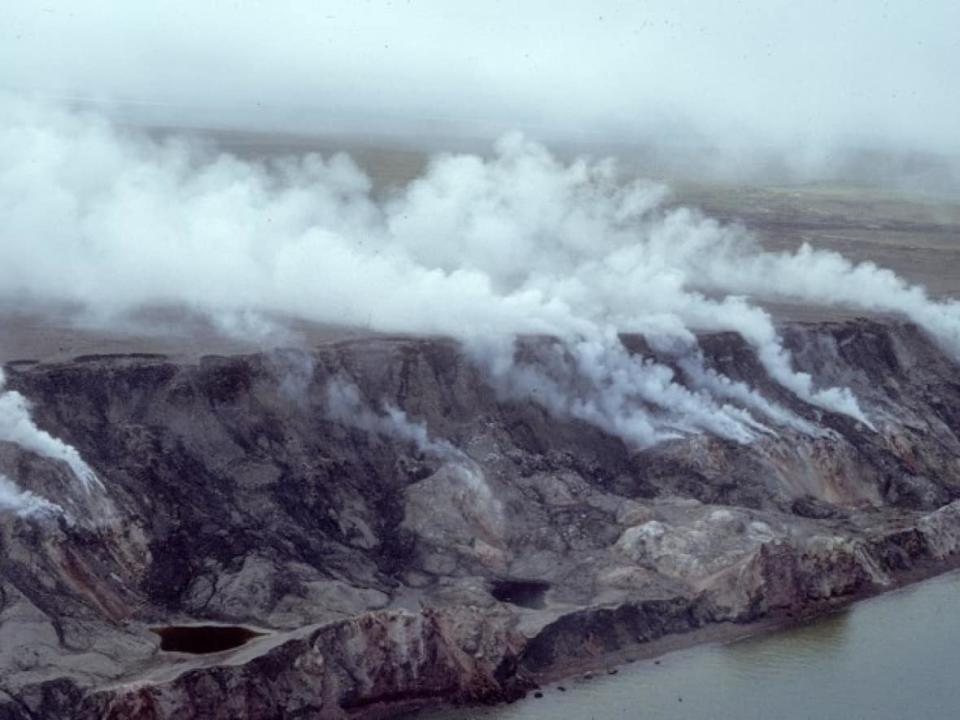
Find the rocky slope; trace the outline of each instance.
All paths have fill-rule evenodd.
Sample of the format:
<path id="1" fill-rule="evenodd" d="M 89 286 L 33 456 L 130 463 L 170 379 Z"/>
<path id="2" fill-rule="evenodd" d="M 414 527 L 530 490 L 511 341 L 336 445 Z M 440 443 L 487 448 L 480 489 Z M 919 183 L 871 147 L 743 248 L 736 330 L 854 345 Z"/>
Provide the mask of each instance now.
<path id="1" fill-rule="evenodd" d="M 20 361 L 6 364 L 7 385 L 32 400 L 36 424 L 76 447 L 101 478 L 105 490 L 79 488 L 65 465 L 0 442 L 0 472 L 63 506 L 66 514 L 27 518 L 3 514 L 0 534 L 0 718 L 234 718 L 386 716 L 433 701 L 502 701 L 524 692 L 540 677 L 646 641 L 720 623 L 744 623 L 777 613 L 807 613 L 887 586 L 919 568 L 946 567 L 960 548 L 960 391 L 956 364 L 912 325 L 859 320 L 832 324 L 791 324 L 781 329 L 799 367 L 824 383 L 852 388 L 874 427 L 806 405 L 767 377 L 749 347 L 734 333 L 700 338 L 708 366 L 751 385 L 818 428 L 814 433 L 783 429 L 747 445 L 700 434 L 639 451 L 583 422 L 551 416 L 538 402 L 501 397 L 455 343 L 441 339 L 378 337 L 320 344 L 315 350 L 178 360 L 156 355 L 85 356 L 63 363 Z M 360 390 L 348 414 L 330 412 L 330 382 L 345 379 Z M 640 338 L 623 338 L 634 351 L 651 352 Z"/>

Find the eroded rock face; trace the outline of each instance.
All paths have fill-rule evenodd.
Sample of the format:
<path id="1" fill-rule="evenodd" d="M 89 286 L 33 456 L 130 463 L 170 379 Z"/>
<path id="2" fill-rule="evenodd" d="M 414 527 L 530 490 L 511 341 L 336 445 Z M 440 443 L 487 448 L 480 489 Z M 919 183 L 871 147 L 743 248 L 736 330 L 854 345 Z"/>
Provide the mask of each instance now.
<path id="1" fill-rule="evenodd" d="M 777 611 L 806 611 L 885 586 L 918 564 L 949 561 L 960 549 L 960 393 L 956 365 L 913 326 L 859 321 L 783 328 L 798 365 L 822 383 L 850 387 L 876 428 L 807 405 L 768 378 L 739 336 L 719 333 L 700 339 L 708 364 L 821 428 L 816 435 L 788 429 L 746 445 L 701 434 L 640 451 L 586 423 L 553 416 L 532 400 L 504 399 L 453 342 L 436 339 L 376 338 L 320 346 L 315 352 L 204 358 L 196 364 L 153 356 L 85 358 L 66 364 L 8 364 L 7 384 L 32 400 L 37 424 L 73 445 L 102 478 L 105 492 L 82 494 L 61 465 L 0 442 L 0 471 L 69 509 L 69 517 L 4 518 L 0 530 L 0 718 L 224 718 L 384 716 L 431 701 L 496 701 L 514 696 L 551 667 L 714 623 L 749 621 Z M 325 388 L 332 378 L 349 378 L 374 412 L 391 406 L 427 428 L 433 449 L 418 448 L 413 435 L 390 435 L 330 416 Z M 239 646 L 203 655 L 160 650 L 155 626 L 243 627 L 252 634 Z M 651 352 L 641 341 L 625 338 L 628 347 Z"/>

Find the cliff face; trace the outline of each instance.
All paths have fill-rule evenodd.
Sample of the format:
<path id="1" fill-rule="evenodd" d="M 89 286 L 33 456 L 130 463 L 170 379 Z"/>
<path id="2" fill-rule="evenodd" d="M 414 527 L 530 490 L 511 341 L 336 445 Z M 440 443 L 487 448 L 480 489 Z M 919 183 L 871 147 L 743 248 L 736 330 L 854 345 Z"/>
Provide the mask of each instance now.
<path id="1" fill-rule="evenodd" d="M 638 450 L 586 423 L 552 416 L 538 402 L 501 397 L 454 343 L 438 339 L 374 338 L 323 345 L 310 353 L 286 352 L 177 362 L 161 356 L 86 356 L 64 364 L 10 363 L 6 384 L 31 400 L 36 424 L 74 446 L 99 475 L 105 489 L 81 490 L 64 465 L 0 442 L 0 472 L 62 505 L 66 514 L 27 519 L 5 514 L 0 531 L 0 718 L 226 718 L 379 716 L 431 701 L 492 701 L 520 694 L 539 673 L 607 652 L 713 623 L 752 620 L 776 611 L 803 612 L 889 584 L 918 564 L 949 562 L 960 546 L 960 394 L 956 365 L 912 325 L 858 321 L 782 328 L 797 365 L 821 383 L 851 388 L 875 427 L 807 405 L 767 377 L 750 348 L 734 333 L 700 338 L 707 365 L 752 387 L 817 428 L 816 432 L 782 429 L 746 445 L 701 434 Z M 331 409 L 330 388 L 335 380 L 360 389 L 342 411 Z M 623 338 L 626 346 L 650 352 L 638 338 Z M 183 626 L 163 642 L 154 630 Z"/>

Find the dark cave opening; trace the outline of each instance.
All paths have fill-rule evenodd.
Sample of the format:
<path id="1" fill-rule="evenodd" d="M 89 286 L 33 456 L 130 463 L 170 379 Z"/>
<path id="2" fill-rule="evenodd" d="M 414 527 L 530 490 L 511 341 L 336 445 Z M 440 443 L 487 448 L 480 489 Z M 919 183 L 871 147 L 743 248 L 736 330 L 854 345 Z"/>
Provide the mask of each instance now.
<path id="1" fill-rule="evenodd" d="M 546 592 L 550 587 L 550 583 L 536 580 L 504 580 L 494 580 L 490 591 L 493 597 L 502 602 L 506 602 L 514 605 L 531 609 L 542 609 L 545 605 L 544 597 Z"/>
<path id="2" fill-rule="evenodd" d="M 210 654 L 242 646 L 253 638 L 263 634 L 244 627 L 235 626 L 198 625 L 196 626 L 171 626 L 152 628 L 152 632 L 156 633 L 160 638 L 160 649 L 164 651 L 197 654 Z"/>

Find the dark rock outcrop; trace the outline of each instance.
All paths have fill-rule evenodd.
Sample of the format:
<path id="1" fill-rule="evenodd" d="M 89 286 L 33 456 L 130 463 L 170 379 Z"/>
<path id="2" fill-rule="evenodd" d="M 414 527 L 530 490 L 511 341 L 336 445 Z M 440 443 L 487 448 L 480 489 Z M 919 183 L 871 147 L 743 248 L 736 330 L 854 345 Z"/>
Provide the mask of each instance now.
<path id="1" fill-rule="evenodd" d="M 155 355 L 82 357 L 69 364 L 18 363 L 7 365 L 7 384 L 31 399 L 36 423 L 75 447 L 103 480 L 105 491 L 80 491 L 64 466 L 0 442 L 0 470 L 34 492 L 60 501 L 69 515 L 44 519 L 2 518 L 0 544 L 0 718 L 234 718 L 383 716 L 431 702 L 491 702 L 515 697 L 552 668 L 714 623 L 745 622 L 782 610 L 806 612 L 888 586 L 909 570 L 949 562 L 960 548 L 960 390 L 956 364 L 912 325 L 864 321 L 784 327 L 798 366 L 822 383 L 852 388 L 875 427 L 805 404 L 769 378 L 739 335 L 720 333 L 700 339 L 708 366 L 750 385 L 820 430 L 813 434 L 787 428 L 746 445 L 701 434 L 639 450 L 585 422 L 553 416 L 533 400 L 502 398 L 455 343 L 441 339 L 373 338 L 324 345 L 309 353 L 289 351 L 186 362 Z M 447 450 L 418 448 L 414 436 L 376 431 L 328 412 L 326 387 L 334 377 L 350 378 L 373 413 L 397 407 Z M 153 627 L 243 626 L 252 633 L 240 644 L 200 656 L 162 647 Z M 636 338 L 623 339 L 635 351 L 651 352 Z"/>

